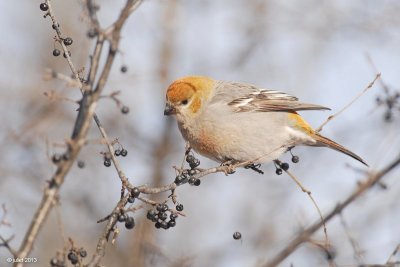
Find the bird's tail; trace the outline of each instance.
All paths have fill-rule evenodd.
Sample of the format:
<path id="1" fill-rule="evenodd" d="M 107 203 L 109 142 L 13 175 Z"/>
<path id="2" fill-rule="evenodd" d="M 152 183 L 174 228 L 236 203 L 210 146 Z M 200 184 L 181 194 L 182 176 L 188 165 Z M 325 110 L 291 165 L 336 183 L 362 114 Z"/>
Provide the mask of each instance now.
<path id="1" fill-rule="evenodd" d="M 316 140 L 316 143 L 312 145 L 315 146 L 323 146 L 328 147 L 335 150 L 343 153 L 359 161 L 365 165 L 368 166 L 368 165 L 361 157 L 347 149 L 341 145 L 319 134 L 315 132 L 312 137 Z"/>

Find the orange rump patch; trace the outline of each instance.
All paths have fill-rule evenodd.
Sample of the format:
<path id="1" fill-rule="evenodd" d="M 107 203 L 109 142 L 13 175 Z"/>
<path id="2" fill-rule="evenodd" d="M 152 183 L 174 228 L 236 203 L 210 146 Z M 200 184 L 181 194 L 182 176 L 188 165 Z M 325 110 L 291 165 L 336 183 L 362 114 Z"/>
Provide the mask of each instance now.
<path id="1" fill-rule="evenodd" d="M 289 119 L 293 122 L 293 126 L 303 131 L 311 134 L 314 133 L 314 129 L 296 112 L 293 112 L 288 114 Z"/>

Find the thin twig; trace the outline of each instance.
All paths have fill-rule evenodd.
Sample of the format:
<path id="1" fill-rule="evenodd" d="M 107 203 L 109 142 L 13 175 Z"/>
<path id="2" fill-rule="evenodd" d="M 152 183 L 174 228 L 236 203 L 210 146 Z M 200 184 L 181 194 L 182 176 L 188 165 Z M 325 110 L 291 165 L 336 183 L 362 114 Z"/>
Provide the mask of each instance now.
<path id="1" fill-rule="evenodd" d="M 318 128 L 315 130 L 318 132 L 322 131 L 323 127 L 329 122 L 336 117 L 346 110 L 348 108 L 364 94 L 370 89 L 372 88 L 376 81 L 377 80 L 381 77 L 381 73 L 377 73 L 375 77 L 372 82 L 370 82 L 366 88 L 365 88 L 353 99 L 345 106 L 340 110 L 334 114 L 328 117 L 324 123 Z"/>
<path id="2" fill-rule="evenodd" d="M 394 169 L 400 165 L 400 154 L 396 159 L 380 171 L 376 173 L 371 173 L 364 182 L 360 183 L 357 189 L 352 193 L 341 203 L 340 203 L 325 216 L 325 223 L 332 219 L 338 214 L 342 212 L 345 208 L 351 204 L 357 199 L 365 192 L 376 184 L 386 175 Z M 323 226 L 323 222 L 318 221 L 306 229 L 299 233 L 297 237 L 288 244 L 287 246 L 268 262 L 261 266 L 267 267 L 271 267 L 276 266 L 288 257 L 292 253 L 303 243 L 308 240 L 309 240 L 310 236 Z"/>
<path id="3" fill-rule="evenodd" d="M 344 218 L 342 213 L 340 213 L 339 216 L 340 217 L 340 221 L 343 227 L 351 245 L 353 249 L 354 253 L 354 257 L 358 263 L 361 263 L 362 261 L 362 251 L 361 251 L 357 242 L 353 236 L 351 234 L 348 226 Z"/>
<path id="4" fill-rule="evenodd" d="M 400 250 L 400 245 L 399 243 L 391 254 L 386 263 L 387 264 L 393 263 L 393 259 Z"/>
<path id="5" fill-rule="evenodd" d="M 327 230 L 326 223 L 321 211 L 315 200 L 311 194 L 311 191 L 305 188 L 301 183 L 292 173 L 287 170 L 284 171 L 295 181 L 295 182 L 301 189 L 305 194 L 306 192 L 308 196 L 312 202 L 318 213 L 322 224 L 325 238 L 325 248 L 328 249 L 329 249 L 330 244 L 328 235 Z"/>

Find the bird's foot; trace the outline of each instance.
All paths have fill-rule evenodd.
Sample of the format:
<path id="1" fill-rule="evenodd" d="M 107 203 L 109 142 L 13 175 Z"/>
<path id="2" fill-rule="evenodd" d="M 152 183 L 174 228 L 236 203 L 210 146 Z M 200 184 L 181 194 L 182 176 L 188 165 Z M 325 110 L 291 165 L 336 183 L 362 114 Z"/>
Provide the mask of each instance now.
<path id="1" fill-rule="evenodd" d="M 262 164 L 250 164 L 243 167 L 246 169 L 251 169 L 256 172 L 260 174 L 264 174 L 264 172 L 260 169 L 261 165 Z"/>
<path id="2" fill-rule="evenodd" d="M 227 160 L 222 163 L 221 162 L 221 167 L 226 167 L 224 171 L 225 175 L 227 176 L 227 175 L 235 173 L 235 167 L 234 165 L 235 161 L 231 159 L 229 159 Z"/>

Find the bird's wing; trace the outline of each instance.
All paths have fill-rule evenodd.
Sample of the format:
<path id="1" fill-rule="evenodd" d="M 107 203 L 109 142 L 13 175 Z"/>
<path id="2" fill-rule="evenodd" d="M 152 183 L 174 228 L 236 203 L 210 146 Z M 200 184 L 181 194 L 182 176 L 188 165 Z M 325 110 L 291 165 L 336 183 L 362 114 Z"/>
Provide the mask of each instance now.
<path id="1" fill-rule="evenodd" d="M 299 102 L 297 97 L 275 90 L 260 89 L 252 85 L 229 82 L 222 82 L 218 88 L 214 99 L 221 101 L 226 101 L 227 105 L 233 108 L 234 112 L 247 112 L 252 111 L 261 112 L 284 111 L 316 110 L 329 110 L 329 108 L 318 105 Z"/>

